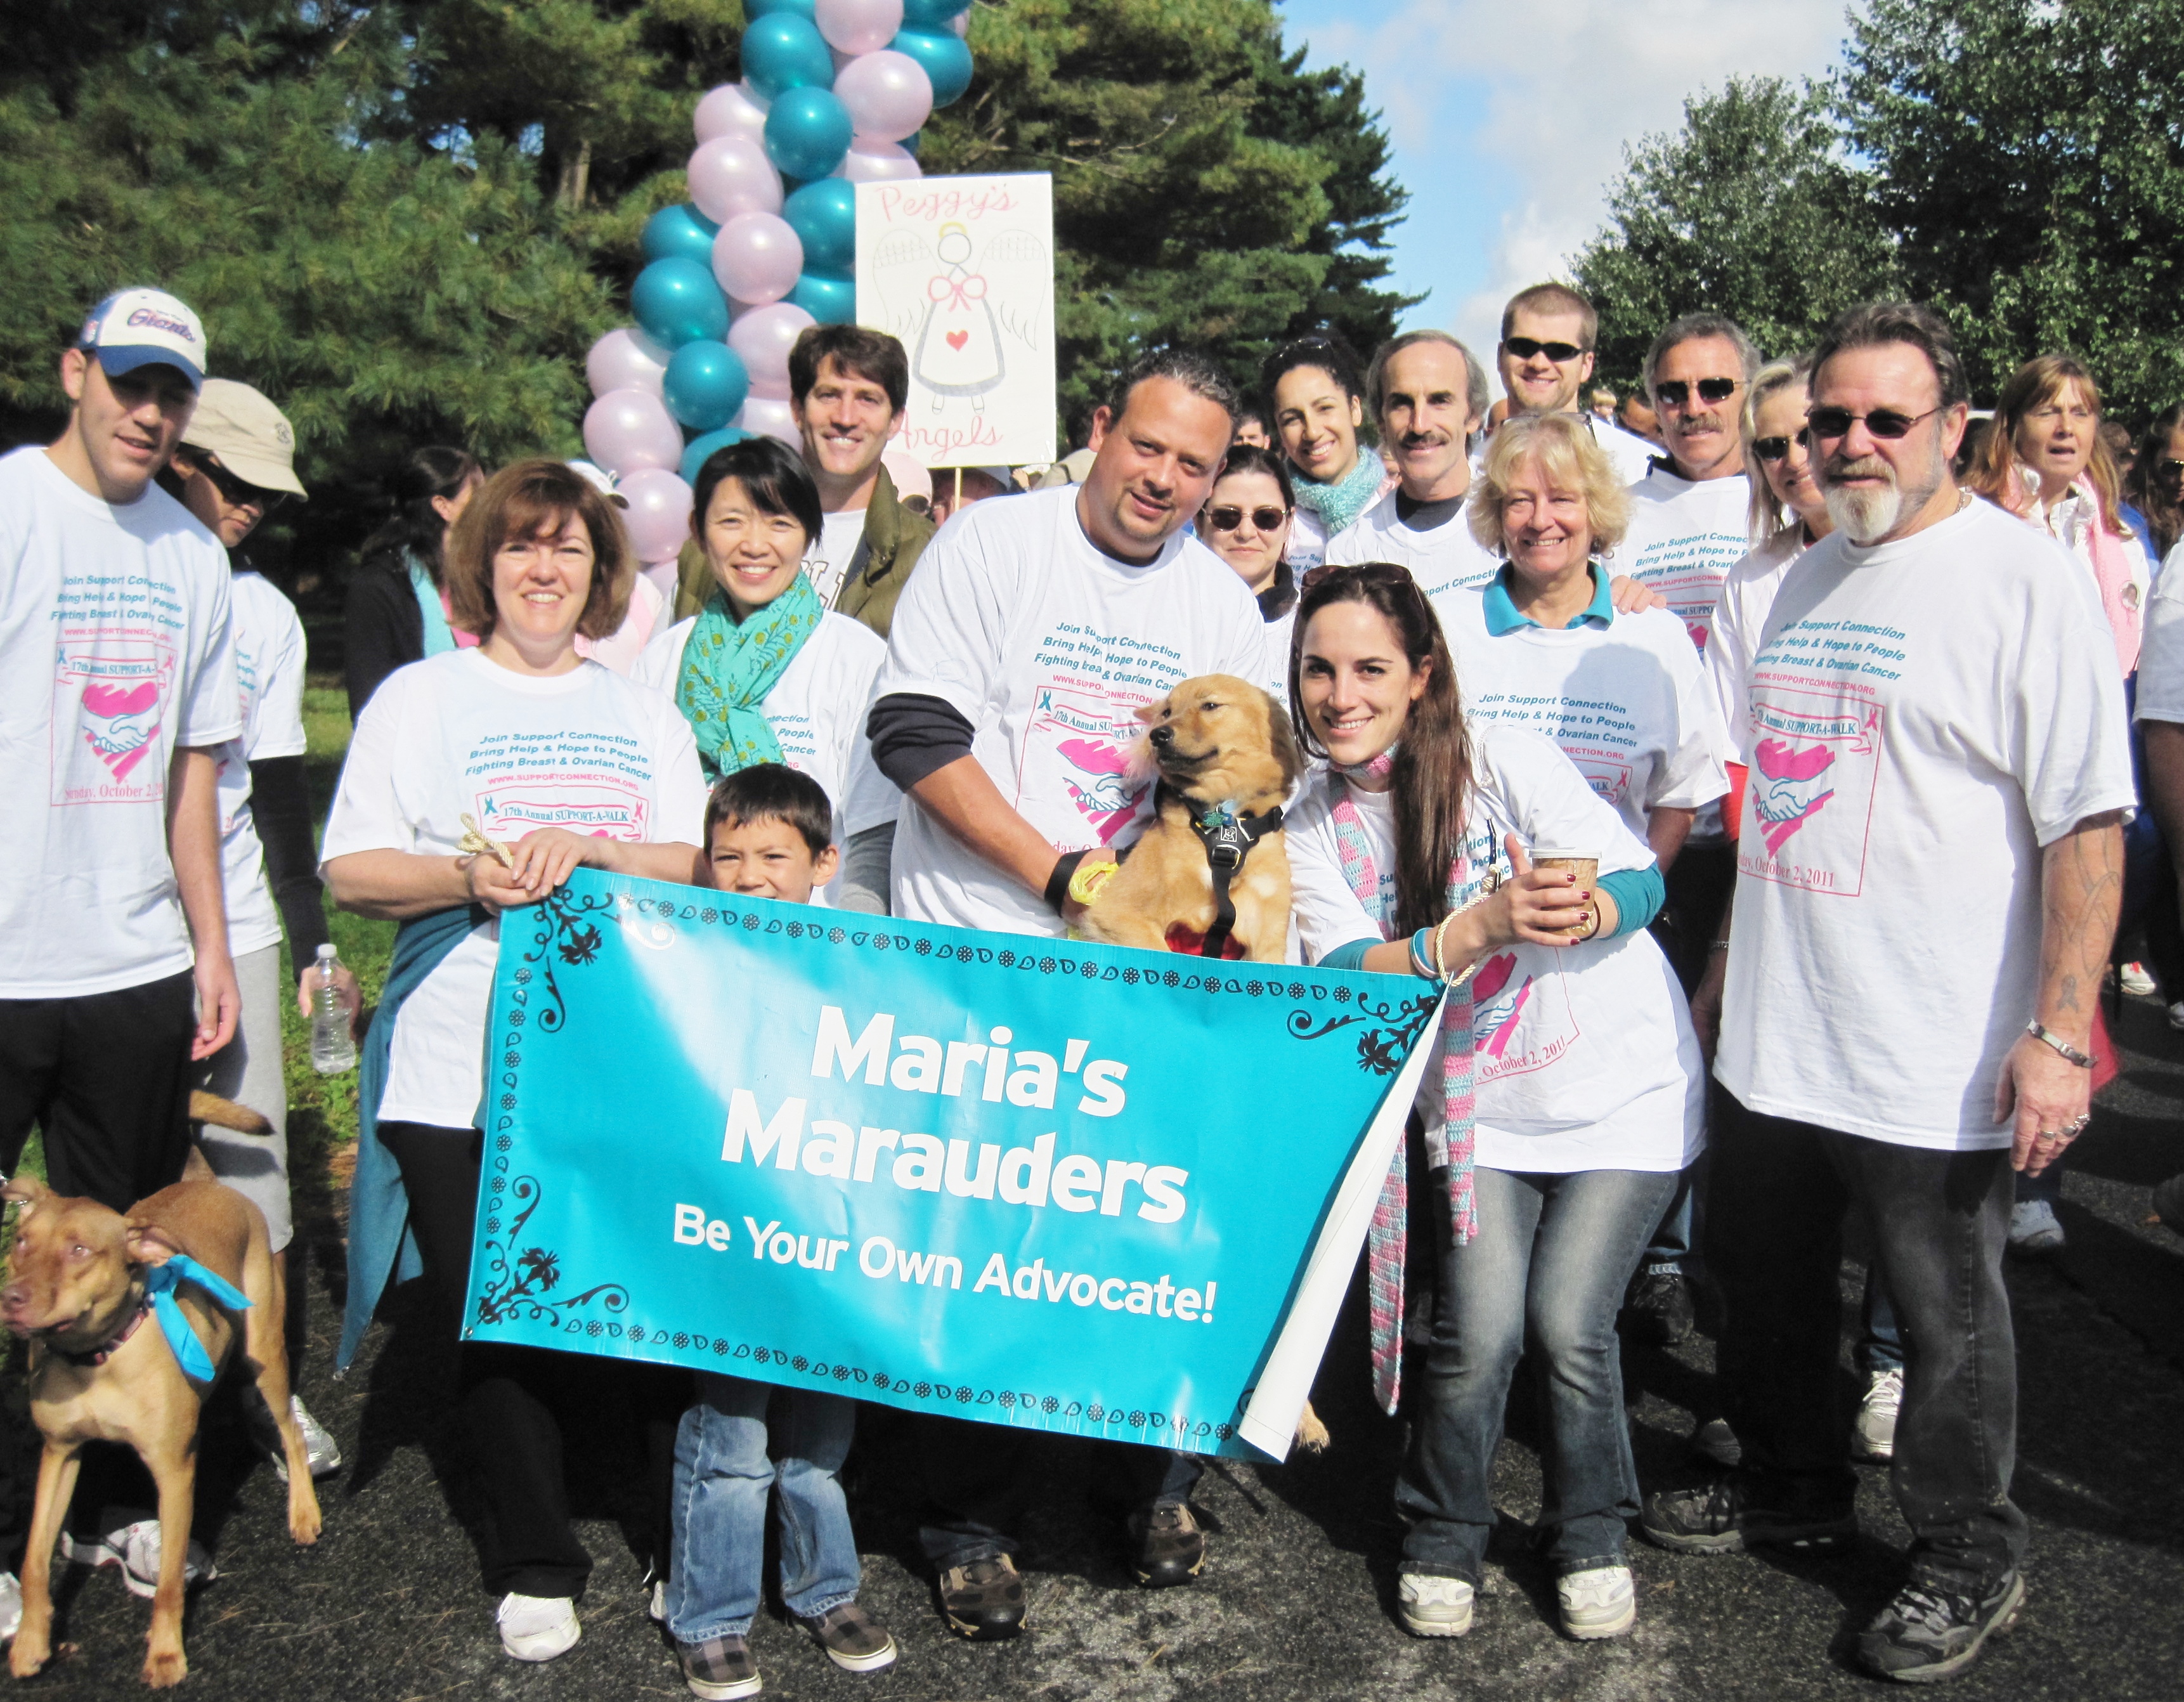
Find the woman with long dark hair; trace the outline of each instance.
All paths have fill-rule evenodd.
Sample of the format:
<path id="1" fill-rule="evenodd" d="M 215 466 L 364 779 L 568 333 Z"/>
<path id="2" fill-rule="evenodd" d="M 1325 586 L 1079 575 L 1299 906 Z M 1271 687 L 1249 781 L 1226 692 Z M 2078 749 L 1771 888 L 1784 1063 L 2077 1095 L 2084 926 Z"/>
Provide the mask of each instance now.
<path id="1" fill-rule="evenodd" d="M 357 720 L 381 682 L 397 668 L 460 646 L 462 639 L 449 615 L 443 562 L 448 534 L 485 476 L 476 459 L 461 448 L 431 445 L 410 453 L 389 481 L 394 511 L 362 546 L 360 565 L 350 581 L 343 619 L 344 676 L 352 720 Z"/>
<path id="2" fill-rule="evenodd" d="M 1290 465 L 1296 511 L 1285 558 L 1301 573 L 1324 559 L 1328 541 L 1362 515 L 1394 481 L 1373 450 L 1359 438 L 1364 419 L 1364 392 L 1357 358 L 1346 342 L 1331 334 L 1318 334 L 1292 342 L 1270 358 L 1262 370 L 1262 386 L 1272 403 L 1278 446 Z"/>
<path id="3" fill-rule="evenodd" d="M 2124 484 L 2124 497 L 2145 521 L 2148 547 L 2157 570 L 2184 535 L 2184 403 L 2166 409 L 2150 420 L 2139 442 L 2137 453 Z"/>
<path id="4" fill-rule="evenodd" d="M 1291 667 L 1292 718 L 1308 752 L 1326 760 L 1288 818 L 1297 919 L 1306 957 L 1319 964 L 1449 982 L 1449 1003 L 1419 1105 L 1431 1171 L 1439 1276 L 1424 1400 L 1396 1495 L 1406 1523 L 1397 1613 L 1415 1635 L 1456 1636 L 1468 1630 L 1496 1513 L 1490 1474 L 1512 1376 L 1530 1337 L 1548 1432 L 1540 1541 L 1557 1576 L 1562 1627 L 1579 1638 L 1620 1635 L 1635 1618 L 1624 1532 L 1639 1495 L 1622 1404 L 1615 1317 L 1627 1282 L 1701 1137 L 1702 1063 L 1672 971 L 1645 928 L 1659 907 L 1663 884 L 1652 853 L 1549 739 L 1529 727 L 1466 720 L 1441 624 L 1408 572 L 1386 563 L 1325 567 L 1304 583 Z M 1391 1410 L 1398 1392 L 1407 1176 L 1399 1160 L 1375 1215 L 1369 1266 L 1377 1394 Z"/>

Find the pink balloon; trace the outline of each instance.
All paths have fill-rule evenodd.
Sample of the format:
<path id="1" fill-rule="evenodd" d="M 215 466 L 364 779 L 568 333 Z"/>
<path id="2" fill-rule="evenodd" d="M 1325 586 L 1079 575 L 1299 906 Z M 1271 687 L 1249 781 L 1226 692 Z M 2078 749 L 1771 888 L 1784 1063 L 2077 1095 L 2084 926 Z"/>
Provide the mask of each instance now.
<path id="1" fill-rule="evenodd" d="M 832 47 L 853 55 L 861 55 L 886 47 L 903 26 L 904 13 L 902 0 L 816 0 L 814 19 L 820 32 Z"/>
<path id="2" fill-rule="evenodd" d="M 689 537 L 689 523 L 694 500 L 691 487 L 675 472 L 660 468 L 644 468 L 621 478 L 618 491 L 629 504 L 622 518 L 638 560 L 644 562 L 664 561 L 675 556 Z"/>
<path id="3" fill-rule="evenodd" d="M 672 469 L 678 465 L 682 451 L 682 434 L 660 398 L 644 388 L 626 387 L 609 391 L 593 403 L 583 422 L 583 439 L 588 457 L 621 478 L 648 468 Z"/>
<path id="4" fill-rule="evenodd" d="M 948 19 L 948 25 L 960 38 L 967 41 L 970 22 L 969 8 L 964 10 Z"/>
<path id="5" fill-rule="evenodd" d="M 714 240 L 712 260 L 714 275 L 725 292 L 735 300 L 756 304 L 779 301 L 794 288 L 805 262 L 801 242 L 793 227 L 776 214 L 762 212 L 744 213 L 725 224 Z"/>
<path id="6" fill-rule="evenodd" d="M 784 194 L 780 175 L 760 145 L 738 136 L 722 136 L 700 144 L 688 162 L 687 178 L 690 197 L 706 217 L 722 225 L 740 214 L 751 212 L 779 213 Z"/>
<path id="7" fill-rule="evenodd" d="M 838 75 L 833 90 L 850 113 L 856 138 L 897 142 L 916 132 L 927 120 L 933 106 L 933 86 L 925 69 L 908 54 L 893 51 L 876 51 L 861 55 Z"/>
<path id="8" fill-rule="evenodd" d="M 754 395 L 747 399 L 737 419 L 738 426 L 745 431 L 772 436 L 794 449 L 802 450 L 802 438 L 788 398 Z"/>
<path id="9" fill-rule="evenodd" d="M 699 103 L 693 120 L 696 139 L 700 143 L 730 136 L 739 136 L 761 146 L 767 105 L 744 84 L 725 84 L 710 90 Z"/>
<path id="10" fill-rule="evenodd" d="M 727 343 L 743 359 L 751 381 L 751 394 L 755 397 L 785 401 L 788 394 L 788 358 L 800 332 L 816 323 L 811 314 L 791 303 L 778 302 L 751 309 L 730 325 Z"/>
<path id="11" fill-rule="evenodd" d="M 616 389 L 636 387 L 660 396 L 670 351 L 636 327 L 622 327 L 608 332 L 595 342 L 587 357 L 587 377 L 595 398 Z"/>
<path id="12" fill-rule="evenodd" d="M 916 159 L 894 141 L 861 136 L 855 138 L 838 174 L 851 182 L 916 180 L 922 175 Z"/>

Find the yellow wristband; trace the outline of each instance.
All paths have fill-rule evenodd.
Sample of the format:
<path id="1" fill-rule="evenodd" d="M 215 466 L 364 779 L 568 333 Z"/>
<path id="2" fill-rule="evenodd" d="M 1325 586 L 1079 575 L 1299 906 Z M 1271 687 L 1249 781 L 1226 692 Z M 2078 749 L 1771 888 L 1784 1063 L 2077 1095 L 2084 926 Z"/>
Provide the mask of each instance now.
<path id="1" fill-rule="evenodd" d="M 1072 875 L 1067 887 L 1068 897 L 1088 909 L 1095 904 L 1104 887 L 1119 871 L 1120 865 L 1112 862 L 1082 865 Z"/>

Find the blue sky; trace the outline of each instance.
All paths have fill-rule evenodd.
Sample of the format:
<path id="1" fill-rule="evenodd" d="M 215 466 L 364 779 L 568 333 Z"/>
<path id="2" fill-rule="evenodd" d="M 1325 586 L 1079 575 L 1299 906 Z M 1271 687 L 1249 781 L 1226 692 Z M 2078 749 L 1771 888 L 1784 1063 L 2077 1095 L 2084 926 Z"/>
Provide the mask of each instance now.
<path id="1" fill-rule="evenodd" d="M 1395 233 L 1395 282 L 1407 293 L 1427 295 L 1405 325 L 1452 329 L 1484 356 L 1496 339 L 1501 305 L 1514 290 L 1557 273 L 1603 221 L 1605 190 L 1622 168 L 1624 148 L 1649 132 L 1677 128 L 1685 99 L 1733 75 L 1819 75 L 1835 64 L 1846 30 L 1844 0 L 1284 0 L 1280 8 L 1288 42 L 1309 47 L 1307 64 L 1345 63 L 1365 73 L 1368 101 L 1381 110 L 1394 147 L 1394 172 L 1412 192 L 1407 220 Z"/>

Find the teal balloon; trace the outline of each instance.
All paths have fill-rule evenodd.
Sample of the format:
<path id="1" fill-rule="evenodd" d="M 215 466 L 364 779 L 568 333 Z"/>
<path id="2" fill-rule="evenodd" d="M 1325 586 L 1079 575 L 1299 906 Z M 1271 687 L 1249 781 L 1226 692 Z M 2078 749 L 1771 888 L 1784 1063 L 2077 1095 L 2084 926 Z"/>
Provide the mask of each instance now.
<path id="1" fill-rule="evenodd" d="M 809 313 L 818 323 L 852 324 L 856 315 L 856 290 L 853 279 L 806 270 L 802 274 L 788 299 L 790 303 Z"/>
<path id="2" fill-rule="evenodd" d="M 935 31 L 948 29 L 950 20 L 967 9 L 971 0 L 905 0 L 903 19 L 905 28 Z M 747 12 L 755 9 L 747 3 Z"/>
<path id="3" fill-rule="evenodd" d="M 655 261 L 641 270 L 632 289 L 632 309 L 641 328 L 671 349 L 700 339 L 722 340 L 729 322 L 726 298 L 708 268 L 688 258 L 672 257 Z"/>
<path id="4" fill-rule="evenodd" d="M 764 131 L 766 152 L 777 168 L 787 176 L 806 180 L 823 179 L 840 164 L 852 141 L 853 125 L 845 105 L 827 88 L 805 86 L 791 89 L 774 99 L 768 112 Z"/>
<path id="5" fill-rule="evenodd" d="M 744 0 L 744 10 L 747 20 L 754 21 L 768 14 L 787 13 L 813 20 L 816 17 L 816 0 Z"/>
<path id="6" fill-rule="evenodd" d="M 825 40 L 809 17 L 783 9 L 752 20 L 744 35 L 741 49 L 744 79 L 765 99 L 772 103 L 790 90 L 801 87 L 831 89 L 834 66 Z"/>
<path id="7" fill-rule="evenodd" d="M 931 31 L 905 28 L 894 39 L 889 47 L 916 59 L 926 71 L 933 86 L 934 108 L 944 107 L 960 98 L 970 86 L 972 71 L 972 57 L 967 43 L 946 28 Z"/>
<path id="8" fill-rule="evenodd" d="M 902 139 L 898 145 L 915 159 L 919 155 L 922 141 L 922 129 Z"/>
<path id="9" fill-rule="evenodd" d="M 848 273 L 854 269 L 855 249 L 855 186 L 844 179 L 828 176 L 803 185 L 787 197 L 782 215 L 795 231 L 802 244 L 805 270 L 823 273 Z"/>
<path id="10" fill-rule="evenodd" d="M 654 261 L 673 258 L 688 259 L 710 270 L 713 242 L 720 227 L 701 214 L 695 207 L 686 203 L 660 209 L 649 219 L 642 233 L 641 246 L 646 259 Z"/>
<path id="11" fill-rule="evenodd" d="M 684 342 L 671 356 L 663 380 L 663 398 L 670 412 L 687 430 L 712 431 L 726 426 L 742 406 L 749 389 L 749 375 L 742 358 L 723 343 L 709 338 Z"/>
<path id="12" fill-rule="evenodd" d="M 746 440 L 751 434 L 733 427 L 709 431 L 688 440 L 679 469 L 680 476 L 686 483 L 694 486 L 705 461 L 720 450 Z"/>

